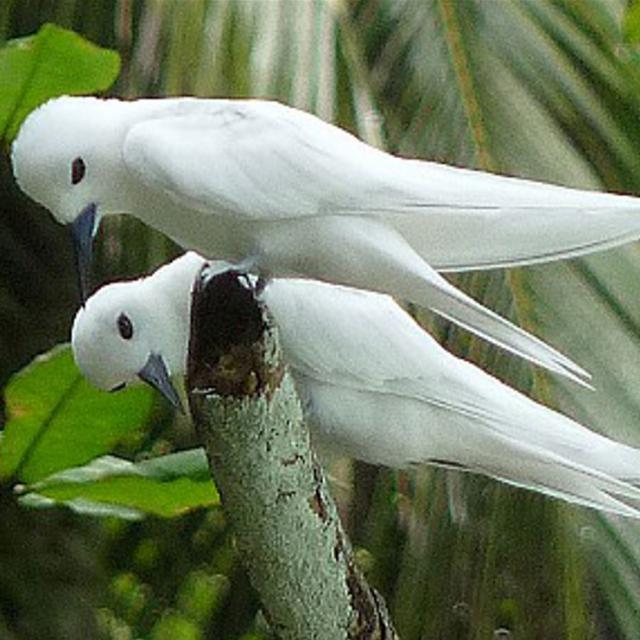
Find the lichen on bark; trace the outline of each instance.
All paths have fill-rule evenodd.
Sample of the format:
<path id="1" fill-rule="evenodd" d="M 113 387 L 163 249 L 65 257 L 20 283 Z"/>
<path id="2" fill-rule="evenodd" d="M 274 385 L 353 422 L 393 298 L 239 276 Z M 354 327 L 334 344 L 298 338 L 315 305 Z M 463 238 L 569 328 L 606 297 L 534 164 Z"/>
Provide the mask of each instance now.
<path id="1" fill-rule="evenodd" d="M 194 289 L 187 383 L 194 425 L 208 453 L 212 474 L 217 485 L 244 564 L 261 600 L 266 618 L 277 638 L 330 640 L 396 637 L 381 597 L 366 582 L 356 566 L 323 473 L 311 449 L 300 402 L 280 349 L 277 329 L 248 278 L 234 270 L 212 276 L 201 274 Z"/>

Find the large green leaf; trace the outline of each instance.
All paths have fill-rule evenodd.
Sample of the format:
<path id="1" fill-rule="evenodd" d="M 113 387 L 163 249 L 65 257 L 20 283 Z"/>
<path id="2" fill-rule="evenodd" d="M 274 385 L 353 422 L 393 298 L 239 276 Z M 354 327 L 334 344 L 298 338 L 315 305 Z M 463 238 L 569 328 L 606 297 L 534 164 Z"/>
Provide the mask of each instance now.
<path id="1" fill-rule="evenodd" d="M 36 107 L 50 98 L 66 94 L 88 94 L 106 90 L 113 84 L 119 72 L 121 60 L 116 52 L 96 46 L 75 33 L 51 24 L 44 24 L 36 35 L 10 41 L 0 49 L 0 137 L 10 142 L 27 114 Z"/>
<path id="2" fill-rule="evenodd" d="M 166 517 L 178 516 L 196 508 L 213 506 L 219 503 L 219 497 L 213 484 L 204 450 L 199 448 L 166 455 L 136 463 L 112 456 L 103 456 L 82 467 L 67 469 L 25 488 L 26 494 L 20 499 L 23 504 L 36 507 L 47 507 L 57 505 L 65 505 L 79 512 L 95 515 L 110 515 L 132 519 L 148 514 Z"/>
<path id="3" fill-rule="evenodd" d="M 144 426 L 148 419 L 153 397 L 151 390 L 140 385 L 116 394 L 109 394 L 94 388 L 85 381 L 74 364 L 70 348 L 64 346 L 36 359 L 32 364 L 12 378 L 5 391 L 5 399 L 9 416 L 0 445 L 0 479 L 13 479 L 25 483 L 31 483 L 42 479 L 57 471 L 86 463 L 107 452 L 126 435 Z"/>

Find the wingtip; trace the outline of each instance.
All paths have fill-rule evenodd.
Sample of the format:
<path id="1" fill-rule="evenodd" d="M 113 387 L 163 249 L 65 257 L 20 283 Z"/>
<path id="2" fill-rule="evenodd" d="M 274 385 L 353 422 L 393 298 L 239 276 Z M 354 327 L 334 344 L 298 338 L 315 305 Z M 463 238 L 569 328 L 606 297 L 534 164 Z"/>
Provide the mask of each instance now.
<path id="1" fill-rule="evenodd" d="M 571 380 L 580 386 L 595 392 L 595 388 L 592 383 L 592 374 L 587 371 L 568 358 L 563 356 L 562 360 L 558 362 L 559 368 L 555 370 L 555 372 Z"/>

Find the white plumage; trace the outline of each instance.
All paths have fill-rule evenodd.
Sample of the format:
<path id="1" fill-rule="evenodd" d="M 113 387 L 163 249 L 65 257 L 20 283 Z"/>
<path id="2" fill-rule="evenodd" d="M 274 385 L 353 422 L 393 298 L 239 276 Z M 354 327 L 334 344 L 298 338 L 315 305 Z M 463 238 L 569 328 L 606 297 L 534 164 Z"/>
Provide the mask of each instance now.
<path id="1" fill-rule="evenodd" d="M 587 506 L 639 518 L 640 490 L 634 486 L 640 477 L 640 451 L 592 432 L 580 424 L 527 398 L 474 366 L 449 354 L 388 296 L 302 279 L 277 279 L 270 282 L 262 294 L 279 327 L 283 349 L 297 385 L 315 441 L 323 447 L 376 464 L 400 468 L 422 463 L 452 465 Z M 134 379 L 151 353 L 161 356 L 172 374 L 184 372 L 188 337 L 191 283 L 204 260 L 190 252 L 146 279 L 102 287 L 77 314 L 71 339 L 78 366 L 91 381 L 107 389 Z M 118 319 L 124 313 L 133 325 L 133 338 L 123 340 L 118 331 Z"/>
<path id="2" fill-rule="evenodd" d="M 571 189 L 391 156 L 361 142 L 353 136 L 309 114 L 272 102 L 260 100 L 204 100 L 185 98 L 123 102 L 90 98 L 60 98 L 47 103 L 27 117 L 13 146 L 13 171 L 23 190 L 51 210 L 60 222 L 75 223 L 85 214 L 130 213 L 202 255 L 248 264 L 255 270 L 278 277 L 303 276 L 386 293 L 423 305 L 490 341 L 555 372 L 585 383 L 589 374 L 560 353 L 472 300 L 444 280 L 438 272 L 527 264 L 574 256 L 618 245 L 640 237 L 640 202 L 636 198 Z M 83 172 L 72 173 L 73 162 L 82 159 Z M 89 238 L 93 217 L 80 235 Z"/>

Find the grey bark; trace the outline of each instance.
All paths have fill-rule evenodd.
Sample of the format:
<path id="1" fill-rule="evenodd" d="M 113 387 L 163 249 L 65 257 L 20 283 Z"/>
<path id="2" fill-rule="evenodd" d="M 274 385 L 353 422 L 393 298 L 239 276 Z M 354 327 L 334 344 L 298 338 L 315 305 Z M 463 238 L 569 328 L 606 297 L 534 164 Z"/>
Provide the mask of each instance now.
<path id="1" fill-rule="evenodd" d="M 300 403 L 280 350 L 276 327 L 246 277 L 232 270 L 208 279 L 202 274 L 196 283 L 193 298 L 187 384 L 194 425 L 208 453 L 211 470 L 251 581 L 260 596 L 265 616 L 277 638 L 285 639 L 318 640 L 397 638 L 382 598 L 366 582 L 357 568 L 322 471 L 312 453 Z"/>

